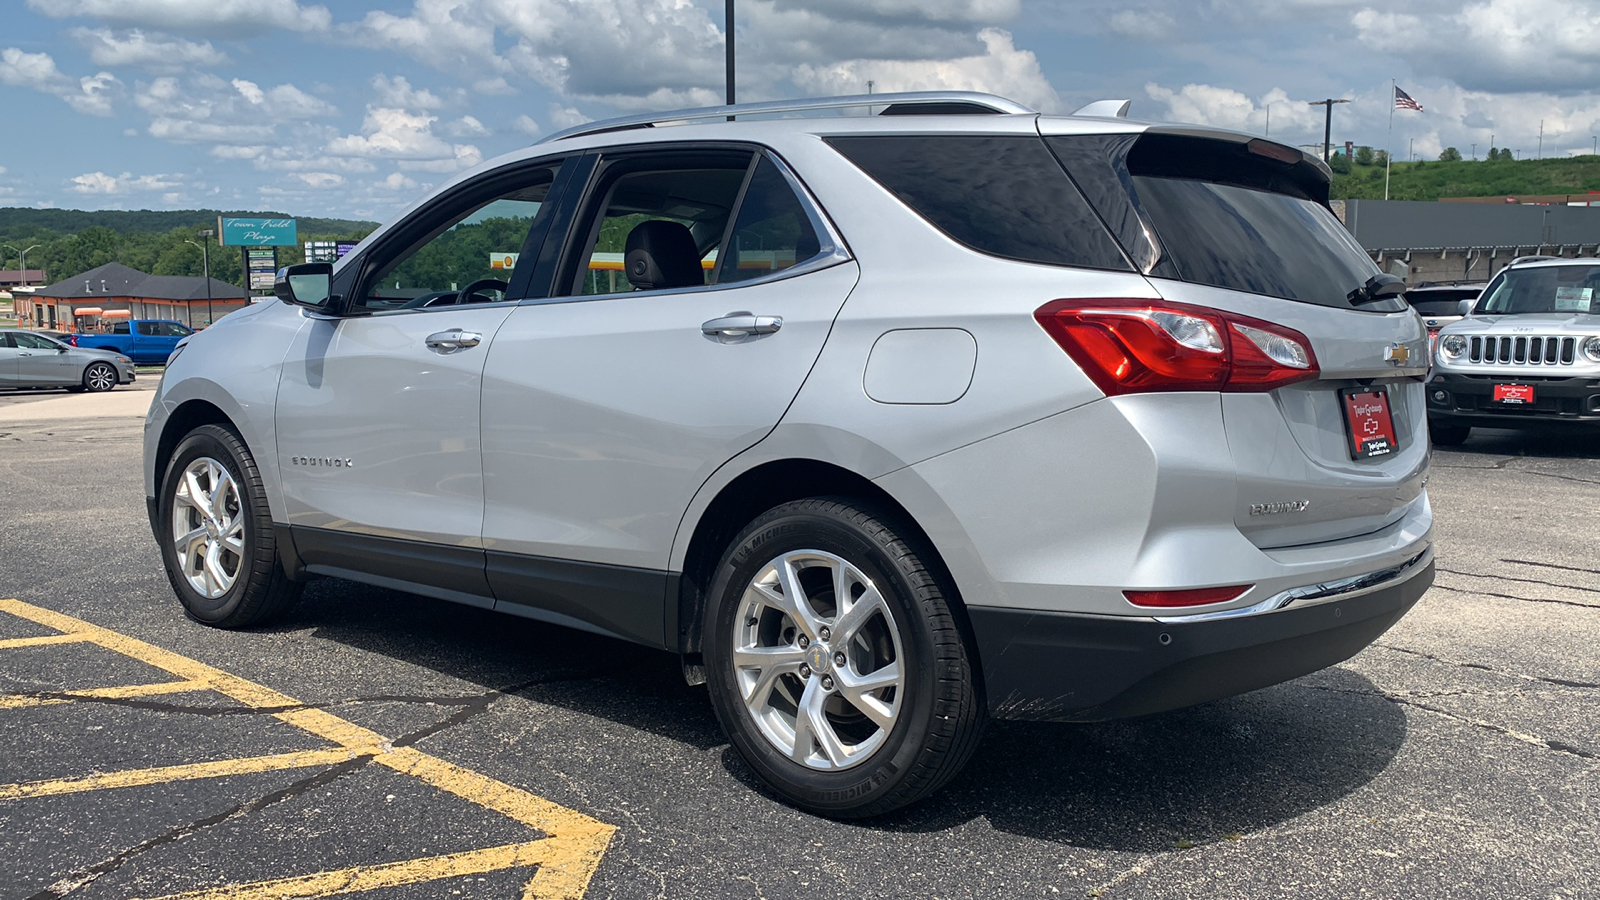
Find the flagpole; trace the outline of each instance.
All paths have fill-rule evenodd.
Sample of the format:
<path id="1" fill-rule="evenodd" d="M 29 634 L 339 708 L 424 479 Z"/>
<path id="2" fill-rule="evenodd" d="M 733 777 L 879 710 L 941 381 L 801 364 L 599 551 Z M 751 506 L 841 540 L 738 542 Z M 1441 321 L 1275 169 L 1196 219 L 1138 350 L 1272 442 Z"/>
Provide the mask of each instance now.
<path id="1" fill-rule="evenodd" d="M 1388 132 L 1386 139 L 1386 150 L 1385 191 L 1384 200 L 1389 200 L 1390 170 L 1392 166 L 1392 137 L 1393 115 L 1395 107 L 1395 80 L 1391 78 L 1390 110 Z"/>

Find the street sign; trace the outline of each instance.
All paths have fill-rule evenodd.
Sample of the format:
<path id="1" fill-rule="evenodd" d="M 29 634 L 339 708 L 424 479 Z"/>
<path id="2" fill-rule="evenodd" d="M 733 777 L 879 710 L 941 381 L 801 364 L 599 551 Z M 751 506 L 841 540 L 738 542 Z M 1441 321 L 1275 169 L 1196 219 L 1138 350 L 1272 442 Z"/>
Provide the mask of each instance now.
<path id="1" fill-rule="evenodd" d="M 219 218 L 218 230 L 221 246 L 294 246 L 297 242 L 296 220 L 290 218 L 276 219 L 254 218 Z"/>

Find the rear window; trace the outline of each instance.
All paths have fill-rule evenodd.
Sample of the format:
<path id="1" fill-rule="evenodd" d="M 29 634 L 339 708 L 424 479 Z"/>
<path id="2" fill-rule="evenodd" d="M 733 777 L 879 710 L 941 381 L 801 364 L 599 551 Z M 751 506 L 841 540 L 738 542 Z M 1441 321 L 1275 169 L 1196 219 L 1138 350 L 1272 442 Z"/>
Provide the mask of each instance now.
<path id="1" fill-rule="evenodd" d="M 1127 271 L 1133 269 L 1092 209 L 1039 138 L 1024 135 L 982 136 L 921 135 L 833 137 L 828 142 L 913 210 L 950 237 L 977 251 L 1010 259 L 1055 265 Z"/>
<path id="2" fill-rule="evenodd" d="M 1086 166 L 1078 163 L 1085 155 L 1074 137 L 1049 138 L 1076 179 L 1096 179 L 1097 185 L 1084 191 L 1098 202 L 1133 208 L 1146 226 L 1139 237 L 1154 243 L 1150 275 L 1332 307 L 1391 313 L 1406 308 L 1398 297 L 1367 304 L 1352 303 L 1352 294 L 1380 271 L 1325 204 L 1328 185 L 1312 164 L 1283 162 L 1250 152 L 1246 144 L 1181 135 L 1145 134 L 1127 149 L 1124 158 L 1110 166 Z M 1101 210 L 1110 222 L 1129 217 L 1125 208 Z"/>
<path id="3" fill-rule="evenodd" d="M 1436 288 L 1414 289 L 1407 292 L 1406 297 L 1409 304 L 1420 314 L 1426 316 L 1453 316 L 1459 314 L 1459 305 L 1461 300 L 1474 300 L 1480 292 L 1481 287 L 1469 288 Z"/>

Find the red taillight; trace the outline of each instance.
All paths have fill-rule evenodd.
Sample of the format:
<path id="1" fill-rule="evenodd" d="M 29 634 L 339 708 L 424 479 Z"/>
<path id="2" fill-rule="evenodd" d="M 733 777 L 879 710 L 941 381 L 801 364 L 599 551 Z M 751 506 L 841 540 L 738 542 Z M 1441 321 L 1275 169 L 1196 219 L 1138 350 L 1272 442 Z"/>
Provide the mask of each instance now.
<path id="1" fill-rule="evenodd" d="M 1230 601 L 1239 598 L 1254 585 L 1233 586 L 1183 590 L 1155 591 L 1141 591 L 1127 590 L 1123 592 L 1129 601 L 1138 606 L 1167 608 L 1196 606 Z"/>
<path id="2" fill-rule="evenodd" d="M 1045 305 L 1035 312 L 1035 319 L 1107 395 L 1162 391 L 1269 391 L 1288 384 L 1317 377 L 1320 372 L 1308 339 L 1299 332 L 1268 322 L 1208 308 L 1159 301 L 1118 299 L 1110 300 L 1059 300 Z"/>
<path id="3" fill-rule="evenodd" d="M 79 340 L 78 335 L 74 334 L 69 336 L 70 344 L 75 347 L 79 346 Z"/>

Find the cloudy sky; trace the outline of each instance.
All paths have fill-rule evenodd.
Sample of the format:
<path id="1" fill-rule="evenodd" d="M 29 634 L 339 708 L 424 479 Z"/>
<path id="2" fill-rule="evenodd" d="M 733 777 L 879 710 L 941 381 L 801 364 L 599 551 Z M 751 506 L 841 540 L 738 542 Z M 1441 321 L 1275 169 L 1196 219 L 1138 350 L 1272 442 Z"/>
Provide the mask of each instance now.
<path id="1" fill-rule="evenodd" d="M 722 0 L 410 0 L 322 3 L 293 0 L 0 0 L 0 206 L 154 209 L 199 206 L 383 219 L 450 174 L 575 123 L 624 113 L 714 104 L 722 98 Z M 1392 77 L 1427 109 L 1395 114 L 1394 151 L 1432 159 L 1445 145 L 1482 156 L 1491 142 L 1534 155 L 1542 122 L 1544 155 L 1589 153 L 1600 130 L 1600 0 L 1413 0 L 1382 5 L 1364 0 L 1060 0 L 737 0 L 740 100 L 863 92 L 946 88 L 992 91 L 1048 112 L 1068 112 L 1093 99 L 1132 98 L 1136 117 L 1206 123 L 1270 134 L 1291 144 L 1321 141 L 1322 111 L 1305 102 L 1334 96 L 1354 101 L 1336 108 L 1334 139 L 1384 146 Z"/>

